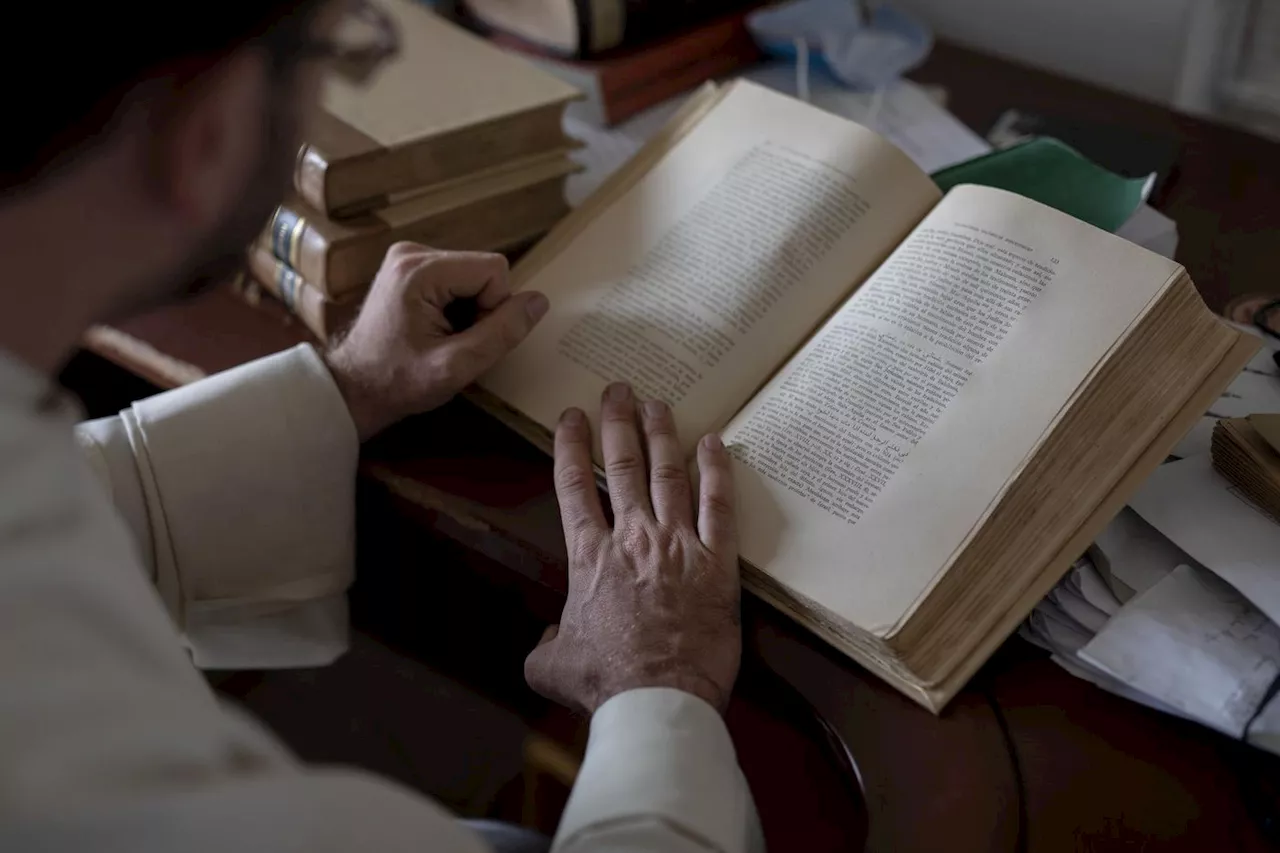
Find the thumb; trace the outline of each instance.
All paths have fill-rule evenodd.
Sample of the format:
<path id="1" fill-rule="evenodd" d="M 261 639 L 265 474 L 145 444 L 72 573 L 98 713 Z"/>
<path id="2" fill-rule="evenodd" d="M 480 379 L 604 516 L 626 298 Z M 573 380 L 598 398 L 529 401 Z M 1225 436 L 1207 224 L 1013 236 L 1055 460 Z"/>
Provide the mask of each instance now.
<path id="1" fill-rule="evenodd" d="M 534 291 L 514 294 L 470 327 L 443 340 L 438 349 L 439 354 L 450 366 L 449 374 L 459 388 L 468 385 L 495 364 L 522 341 L 547 312 L 549 303 L 545 295 Z"/>

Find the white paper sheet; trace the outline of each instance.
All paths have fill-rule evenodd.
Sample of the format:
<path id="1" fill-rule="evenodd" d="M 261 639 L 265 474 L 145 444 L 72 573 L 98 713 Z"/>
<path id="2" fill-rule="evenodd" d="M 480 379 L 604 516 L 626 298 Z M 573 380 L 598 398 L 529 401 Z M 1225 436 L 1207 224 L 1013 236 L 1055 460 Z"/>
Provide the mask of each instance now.
<path id="1" fill-rule="evenodd" d="M 1061 583 L 1047 596 L 1048 600 L 1059 607 L 1066 615 L 1083 629 L 1091 634 L 1095 634 L 1105 626 L 1109 618 L 1108 614 L 1086 601 L 1080 593 L 1072 589 L 1068 584 Z"/>
<path id="2" fill-rule="evenodd" d="M 1231 587 L 1210 573 L 1190 566 L 1179 566 L 1157 585 L 1131 601 L 1079 654 L 1080 659 L 1147 695 L 1204 724 L 1233 737 L 1240 737 L 1280 671 L 1280 629 Z"/>
<path id="3" fill-rule="evenodd" d="M 1092 634 L 1063 616 L 1062 612 L 1054 605 L 1048 608 L 1043 601 L 1031 615 L 1027 623 L 1035 636 L 1041 640 L 1037 644 L 1053 652 L 1073 656 L 1093 638 Z"/>
<path id="4" fill-rule="evenodd" d="M 1280 377 L 1246 368 L 1228 387 L 1210 409 L 1208 414 L 1217 418 L 1236 418 L 1258 413 L 1280 413 Z"/>
<path id="5" fill-rule="evenodd" d="M 1081 659 L 1077 656 L 1070 656 L 1055 652 L 1050 658 L 1057 664 L 1073 676 L 1089 682 L 1106 691 L 1120 697 L 1160 712 L 1186 719 L 1191 719 L 1188 715 L 1171 706 L 1133 688 Z"/>
<path id="6" fill-rule="evenodd" d="M 1193 558 L 1233 586 L 1274 622 L 1280 622 L 1280 526 L 1260 511 L 1214 470 L 1208 457 L 1200 456 L 1165 464 L 1156 470 L 1129 504 L 1147 521 Z"/>
<path id="7" fill-rule="evenodd" d="M 1116 235 L 1149 249 L 1171 259 L 1175 256 L 1179 238 L 1176 221 L 1143 202 L 1123 225 L 1116 231 Z"/>
<path id="8" fill-rule="evenodd" d="M 1082 596 L 1085 601 L 1109 617 L 1115 615 L 1121 607 L 1121 603 L 1107 586 L 1090 559 L 1086 557 L 1077 562 L 1065 580 L 1067 585 Z"/>
<path id="9" fill-rule="evenodd" d="M 1151 588 L 1165 577 L 1178 565 L 1191 562 L 1191 558 L 1132 509 L 1125 507 L 1096 539 L 1090 555 L 1103 571 L 1108 572 L 1139 594 Z"/>
<path id="10" fill-rule="evenodd" d="M 1211 450 L 1212 433 L 1219 419 L 1211 416 L 1206 416 L 1201 418 L 1170 452 L 1173 457 L 1184 458 L 1209 454 Z"/>

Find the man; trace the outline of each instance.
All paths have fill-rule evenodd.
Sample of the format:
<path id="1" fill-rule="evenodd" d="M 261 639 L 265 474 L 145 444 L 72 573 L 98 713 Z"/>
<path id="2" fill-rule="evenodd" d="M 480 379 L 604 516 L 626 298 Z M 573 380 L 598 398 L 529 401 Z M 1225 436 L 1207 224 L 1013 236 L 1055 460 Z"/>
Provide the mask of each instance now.
<path id="1" fill-rule="evenodd" d="M 367 65 L 383 41 L 343 41 L 349 15 L 377 18 L 350 0 L 276 0 L 251 4 L 20 4 L 7 21 L 10 34 L 48 49 L 33 65 L 14 50 L 0 217 L 0 257 L 6 265 L 0 343 L 0 850 L 481 851 L 487 842 L 433 804 L 388 782 L 351 771 L 300 767 L 263 729 L 219 704 L 191 664 L 218 668 L 320 665 L 342 653 L 353 555 L 353 485 L 358 443 L 398 419 L 442 404 L 517 344 L 549 307 L 543 295 L 509 293 L 505 262 L 492 254 L 442 254 L 406 244 L 391 250 L 350 336 L 327 356 L 306 345 L 140 403 L 112 418 L 81 425 L 50 383 L 88 326 L 165 298 L 176 281 L 216 282 L 233 266 L 285 188 L 303 124 L 326 70 Z M 626 386 L 612 386 L 603 401 L 601 430 L 615 521 L 608 525 L 591 477 L 589 427 L 582 411 L 567 412 L 556 434 L 556 479 L 571 563 L 571 587 L 561 623 L 529 657 L 526 674 L 536 690 L 593 714 L 589 751 L 555 843 L 563 851 L 737 851 L 755 838 L 751 803 L 720 717 L 738 668 L 737 578 L 729 461 L 714 436 L 699 445 L 700 490 L 692 491 L 665 406 L 636 403 Z M 452 330 L 442 308 L 463 296 L 477 300 L 482 318 L 468 330 Z"/>

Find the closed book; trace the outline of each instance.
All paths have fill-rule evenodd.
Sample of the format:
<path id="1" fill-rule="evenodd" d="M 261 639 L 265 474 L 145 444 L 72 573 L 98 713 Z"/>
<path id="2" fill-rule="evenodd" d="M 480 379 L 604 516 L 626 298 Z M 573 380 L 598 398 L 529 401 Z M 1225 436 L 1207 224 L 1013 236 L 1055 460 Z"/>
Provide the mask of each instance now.
<path id="1" fill-rule="evenodd" d="M 251 285 L 258 285 L 276 299 L 322 341 L 329 342 L 344 331 L 355 319 L 363 302 L 364 292 L 353 293 L 340 300 L 331 300 L 295 271 L 274 257 L 260 245 L 249 249 L 247 260 L 250 282 L 242 292 L 251 303 L 260 298 Z"/>
<path id="2" fill-rule="evenodd" d="M 338 298 L 369 285 L 390 245 L 400 240 L 414 241 L 447 250 L 500 251 L 525 243 L 547 231 L 568 212 L 564 196 L 564 178 L 578 167 L 562 154 L 523 169 L 421 195 L 344 221 L 328 218 L 294 195 L 278 208 L 259 242 L 329 298 Z"/>
<path id="3" fill-rule="evenodd" d="M 372 0 L 392 18 L 401 37 L 400 51 L 370 80 L 359 84 L 334 74 L 325 82 L 321 109 L 298 156 L 294 178 L 295 189 L 312 207 L 329 215 L 345 215 L 382 206 L 397 192 L 429 186 L 571 144 L 560 127 L 564 106 L 579 94 L 571 86 L 438 16 L 416 0 Z"/>
<path id="4" fill-rule="evenodd" d="M 685 0 L 675 3 L 657 0 L 465 0 L 466 10 L 487 28 L 516 37 L 547 50 L 567 56 L 590 57 L 627 45 L 642 44 L 729 11 L 759 5 L 758 0 Z"/>
<path id="5" fill-rule="evenodd" d="M 667 100 L 708 80 L 722 77 L 759 60 L 761 53 L 745 24 L 746 11 L 714 19 L 660 39 L 631 48 L 624 48 L 592 60 L 571 60 L 555 57 L 519 38 L 501 34 L 494 37 L 495 44 L 526 54 L 531 61 L 581 90 L 585 97 L 569 106 L 569 114 L 599 125 L 616 124 L 652 106 Z"/>

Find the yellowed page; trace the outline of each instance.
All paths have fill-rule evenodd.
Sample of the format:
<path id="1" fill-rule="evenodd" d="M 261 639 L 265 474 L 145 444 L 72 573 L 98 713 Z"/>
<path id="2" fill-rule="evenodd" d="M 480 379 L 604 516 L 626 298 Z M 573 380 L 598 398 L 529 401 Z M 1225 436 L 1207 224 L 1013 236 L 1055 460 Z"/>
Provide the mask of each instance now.
<path id="1" fill-rule="evenodd" d="M 567 406 L 580 406 L 595 418 L 600 393 L 611 380 L 629 380 L 643 398 L 661 398 L 670 403 L 687 450 L 702 434 L 722 426 L 850 290 L 876 266 L 937 200 L 938 189 L 905 155 L 870 131 L 803 103 L 752 84 L 739 83 L 653 169 L 523 286 L 547 292 L 553 307 L 525 343 L 480 382 L 484 388 L 544 426 L 552 426 Z"/>
<path id="2" fill-rule="evenodd" d="M 1159 256 L 1029 200 L 998 190 L 963 185 L 953 190 L 773 380 L 727 427 L 724 434 L 736 457 L 743 556 L 786 585 L 865 630 L 882 636 L 905 616 L 969 535 L 1090 373 L 1170 282 L 1181 267 Z"/>

